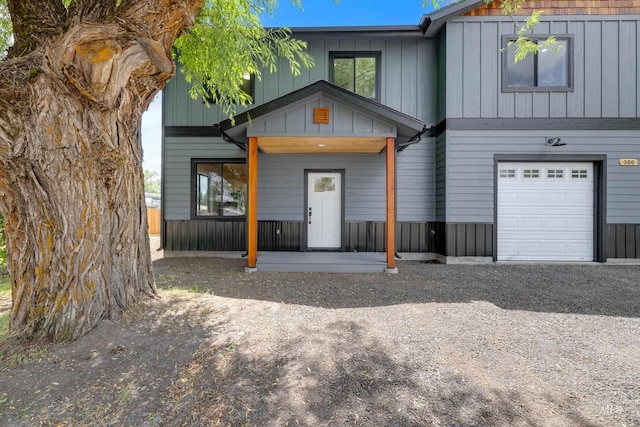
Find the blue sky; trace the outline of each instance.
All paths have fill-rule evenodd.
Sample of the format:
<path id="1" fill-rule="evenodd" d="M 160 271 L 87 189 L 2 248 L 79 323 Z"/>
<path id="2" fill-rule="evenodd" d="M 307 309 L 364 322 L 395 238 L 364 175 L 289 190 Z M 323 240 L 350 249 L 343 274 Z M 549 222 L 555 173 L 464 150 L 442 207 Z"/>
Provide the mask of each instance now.
<path id="1" fill-rule="evenodd" d="M 366 25 L 418 25 L 423 14 L 432 9 L 430 4 L 427 9 L 422 9 L 422 0 L 342 0 L 338 3 L 328 0 L 302 0 L 302 11 L 286 0 L 280 0 L 280 4 L 273 17 L 264 16 L 262 20 L 263 25 L 270 27 L 285 26 L 293 27 L 302 26 L 343 26 Z"/>
<path id="2" fill-rule="evenodd" d="M 418 25 L 423 15 L 433 9 L 430 5 L 423 9 L 421 0 L 342 0 L 337 4 L 331 0 L 303 0 L 303 10 L 299 10 L 287 0 L 280 0 L 280 4 L 273 16 L 263 16 L 262 21 L 264 26 L 271 27 L 287 26 L 292 27 L 394 25 Z M 144 169 L 155 171 L 160 175 L 161 153 L 161 99 L 157 97 L 143 116 L 142 127 L 142 140 L 144 152 Z"/>

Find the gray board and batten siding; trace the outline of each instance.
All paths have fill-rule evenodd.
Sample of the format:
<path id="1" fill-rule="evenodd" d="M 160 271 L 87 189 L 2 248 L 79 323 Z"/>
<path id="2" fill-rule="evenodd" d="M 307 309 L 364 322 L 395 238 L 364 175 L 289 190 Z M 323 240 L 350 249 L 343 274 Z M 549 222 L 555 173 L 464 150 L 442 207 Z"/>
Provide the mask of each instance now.
<path id="1" fill-rule="evenodd" d="M 309 35 L 296 33 L 294 36 L 303 40 L 308 37 L 308 51 L 314 58 L 315 66 L 309 69 L 302 68 L 299 76 L 292 76 L 285 60 L 279 60 L 278 72 L 272 74 L 264 71 L 261 80 L 255 79 L 255 105 L 260 105 L 320 80 L 329 80 L 329 54 L 334 51 L 361 52 L 380 52 L 381 93 L 380 100 L 382 104 L 427 123 L 433 123 L 435 119 L 435 109 L 436 73 L 434 57 L 436 49 L 435 41 L 413 36 L 408 36 L 400 39 L 388 40 L 380 38 L 362 39 L 356 38 L 349 40 L 320 39 Z M 192 99 L 188 96 L 189 86 L 178 70 L 177 76 L 170 81 L 164 90 L 164 126 L 208 126 L 226 119 L 223 110 L 216 106 L 207 107 L 202 101 Z"/>
<path id="2" fill-rule="evenodd" d="M 538 34 L 567 34 L 571 36 L 573 90 L 562 92 L 502 92 L 502 36 L 514 34 L 514 24 L 506 17 L 457 17 L 446 23 L 439 41 L 439 59 L 446 61 L 446 67 L 439 65 L 438 78 L 440 83 L 446 83 L 446 91 L 438 91 L 438 131 L 436 141 L 436 220 L 445 222 L 446 256 L 482 256 L 481 252 L 492 254 L 493 247 L 475 249 L 478 233 L 486 235 L 494 224 L 494 156 L 498 155 L 551 156 L 557 156 L 558 160 L 580 154 L 607 157 L 605 230 L 607 258 L 639 258 L 640 252 L 640 168 L 619 166 L 620 158 L 640 158 L 639 144 L 640 138 L 640 55 L 638 43 L 640 36 L 640 23 L 637 16 L 545 16 L 534 32 Z M 559 147 L 547 147 L 544 141 L 550 137 L 560 137 L 567 145 Z"/>
<path id="3" fill-rule="evenodd" d="M 293 103 L 275 112 L 251 120 L 250 129 L 246 129 L 247 136 L 261 137 L 266 136 L 272 137 L 281 136 L 343 136 L 376 137 L 384 138 L 397 136 L 396 126 L 378 119 L 366 113 L 359 111 L 322 94 L 318 93 L 307 97 L 297 103 Z M 320 124 L 314 123 L 313 112 L 315 108 L 328 108 L 330 120 L 328 124 Z"/>
<path id="4" fill-rule="evenodd" d="M 435 81 L 432 57 L 435 51 L 433 41 L 410 37 L 399 40 L 322 40 L 314 37 L 309 43 L 309 51 L 317 64 L 311 69 L 303 69 L 301 75 L 293 77 L 288 71 L 288 65 L 281 61 L 278 74 L 263 73 L 262 81 L 256 80 L 256 105 L 264 103 L 321 79 L 327 79 L 329 71 L 328 60 L 330 51 L 381 51 L 382 104 L 429 123 L 433 122 Z M 190 158 L 245 158 L 245 152 L 217 137 L 173 137 L 165 137 L 165 186 L 164 203 L 166 220 L 190 219 Z M 432 221 L 434 214 L 431 202 L 425 211 L 418 213 L 419 207 L 425 206 L 433 198 L 433 140 L 425 138 L 420 144 L 409 147 L 397 157 L 399 220 L 412 220 Z M 187 126 L 194 127 L 209 126 L 227 118 L 218 106 L 207 107 L 202 101 L 192 99 L 187 95 L 189 86 L 180 73 L 167 84 L 164 93 L 164 122 L 167 127 Z M 384 178 L 384 156 L 380 155 L 373 160 L 376 164 L 375 171 L 361 165 L 362 159 L 354 161 L 353 172 L 349 172 L 346 161 L 340 160 L 342 167 L 347 169 L 347 186 L 352 174 L 354 179 L 354 185 L 361 185 L 362 179 L 361 172 L 381 174 L 378 181 Z M 280 162 L 278 155 L 267 156 L 261 155 L 259 161 L 259 173 L 266 173 L 268 162 Z M 322 155 L 313 155 L 305 162 L 314 165 L 324 164 L 331 165 L 332 160 L 322 160 Z M 366 216 L 380 219 L 385 217 L 375 208 Z M 261 198 L 260 203 L 269 206 L 272 202 Z M 264 212 L 271 220 L 273 212 L 268 209 Z M 261 195 L 264 190 L 262 184 L 259 189 Z M 384 191 L 384 182 L 379 190 Z M 361 196 L 353 194 L 356 200 Z M 261 175 L 259 183 L 264 182 Z"/>
<path id="5" fill-rule="evenodd" d="M 305 155 L 259 154 L 258 217 L 260 250 L 303 250 L 304 169 L 345 169 L 345 229 L 343 240 L 346 250 L 384 250 L 385 190 L 385 158 L 383 154 L 311 154 Z M 245 151 L 214 136 L 188 137 L 189 130 L 205 128 L 226 118 L 218 106 L 207 107 L 201 101 L 188 98 L 188 85 L 179 73 L 165 88 L 163 110 L 166 135 L 164 141 L 164 214 L 167 250 L 221 250 L 232 247 L 244 247 L 244 231 L 238 234 L 238 220 L 191 220 L 191 159 L 245 159 Z M 255 105 L 259 105 L 308 85 L 320 79 L 329 79 L 329 51 L 380 51 L 381 103 L 427 123 L 435 121 L 435 70 L 432 58 L 436 50 L 433 42 L 412 35 L 393 40 L 386 40 L 378 36 L 368 40 L 357 38 L 350 40 L 321 39 L 319 35 L 295 34 L 300 38 L 309 37 L 309 51 L 317 64 L 297 77 L 290 76 L 287 63 L 281 62 L 277 74 L 264 73 L 263 79 L 255 82 Z M 407 147 L 397 158 L 398 251 L 434 252 L 437 241 L 432 232 L 436 227 L 434 197 L 434 146 L 432 138 L 425 138 L 421 143 Z M 201 236 L 208 236 L 207 240 L 218 243 L 202 242 Z M 265 246 L 260 242 L 274 242 Z"/>
<path id="6" fill-rule="evenodd" d="M 446 98 L 440 96 L 439 103 L 445 102 L 447 107 L 439 106 L 439 110 L 445 109 L 447 118 L 637 118 L 640 113 L 640 75 L 638 71 L 640 56 L 637 44 L 640 37 L 640 22 L 636 16 L 543 16 L 543 21 L 536 26 L 534 35 L 563 34 L 571 36 L 573 64 L 573 90 L 565 92 L 545 92 L 526 93 L 502 92 L 502 37 L 515 34 L 514 25 L 508 17 L 456 17 L 446 24 Z"/>

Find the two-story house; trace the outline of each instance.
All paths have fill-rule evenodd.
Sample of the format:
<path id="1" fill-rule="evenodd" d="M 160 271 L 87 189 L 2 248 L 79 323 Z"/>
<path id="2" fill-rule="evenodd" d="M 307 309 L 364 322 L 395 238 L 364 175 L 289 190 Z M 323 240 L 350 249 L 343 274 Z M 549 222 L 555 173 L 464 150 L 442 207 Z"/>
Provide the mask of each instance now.
<path id="1" fill-rule="evenodd" d="M 444 261 L 608 261 L 640 258 L 640 53 L 640 6 L 633 0 L 601 1 L 529 1 L 523 15 L 542 8 L 545 13 L 532 38 L 556 37 L 556 45 L 515 64 L 508 42 L 516 37 L 514 23 L 494 4 L 465 0 L 426 15 L 417 26 L 313 28 L 294 29 L 294 37 L 307 41 L 316 65 L 295 78 L 287 71 L 264 75 L 260 82 L 246 76 L 255 103 L 230 122 L 220 109 L 189 98 L 187 83 L 178 75 L 165 88 L 163 102 L 163 245 L 166 251 L 247 251 L 249 268 L 257 267 L 262 251 L 386 253 L 382 267 L 394 271 L 396 254 L 419 253 Z"/>

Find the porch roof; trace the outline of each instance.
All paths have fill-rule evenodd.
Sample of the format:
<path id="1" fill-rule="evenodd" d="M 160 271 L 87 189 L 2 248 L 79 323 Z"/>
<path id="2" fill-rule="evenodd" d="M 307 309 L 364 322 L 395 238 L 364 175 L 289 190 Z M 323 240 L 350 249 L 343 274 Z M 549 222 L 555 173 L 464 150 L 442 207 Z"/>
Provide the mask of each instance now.
<path id="1" fill-rule="evenodd" d="M 244 147 L 249 137 L 257 137 L 260 150 L 269 153 L 378 153 L 384 150 L 387 138 L 394 137 L 399 148 L 420 141 L 424 133 L 429 130 L 424 122 L 374 101 L 348 91 L 324 80 L 320 80 L 314 83 L 239 114 L 216 125 L 226 140 Z M 327 123 L 319 123 L 314 120 L 314 115 L 319 108 L 324 115 Z"/>

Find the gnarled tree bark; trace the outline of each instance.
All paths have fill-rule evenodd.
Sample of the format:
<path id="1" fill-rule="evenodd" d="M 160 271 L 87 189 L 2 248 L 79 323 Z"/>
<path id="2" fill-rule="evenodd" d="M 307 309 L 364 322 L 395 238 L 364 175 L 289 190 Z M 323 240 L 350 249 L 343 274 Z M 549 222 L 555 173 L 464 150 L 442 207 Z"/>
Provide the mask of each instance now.
<path id="1" fill-rule="evenodd" d="M 0 63 L 0 211 L 5 217 L 13 301 L 10 326 L 12 332 L 28 338 L 73 339 L 95 326 L 102 318 L 114 318 L 144 295 L 156 294 L 149 249 L 144 198 L 140 125 L 142 114 L 155 95 L 175 72 L 168 55 L 175 40 L 194 21 L 203 0 L 165 0 L 125 1 L 116 9 L 114 0 L 82 0 L 71 6 L 63 19 L 56 1 L 26 0 L 10 1 L 16 34 L 21 34 L 8 59 Z M 59 13 L 53 18 L 47 14 L 48 25 L 31 38 L 29 31 L 39 16 L 20 16 L 20 10 L 37 11 L 41 9 L 46 15 L 52 7 Z"/>

